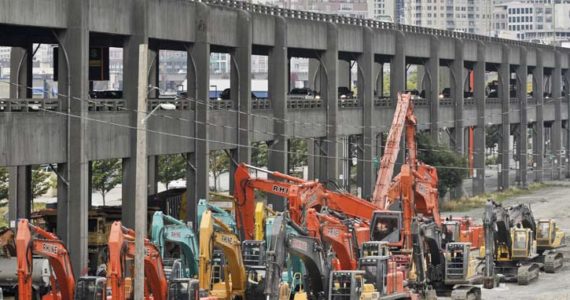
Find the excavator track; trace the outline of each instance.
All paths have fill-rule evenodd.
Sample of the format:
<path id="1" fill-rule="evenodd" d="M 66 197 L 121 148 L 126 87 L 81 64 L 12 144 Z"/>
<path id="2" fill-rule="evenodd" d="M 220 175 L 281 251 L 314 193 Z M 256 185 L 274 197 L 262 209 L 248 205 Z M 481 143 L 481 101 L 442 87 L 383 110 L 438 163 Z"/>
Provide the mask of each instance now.
<path id="1" fill-rule="evenodd" d="M 517 281 L 518 285 L 527 285 L 533 280 L 538 278 L 539 274 L 540 268 L 538 264 L 528 264 L 530 265 L 525 265 L 518 268 L 517 275 Z"/>
<path id="2" fill-rule="evenodd" d="M 459 285 L 455 287 L 454 288 L 451 294 L 451 299 L 454 300 L 481 300 L 481 292 L 480 288 L 471 285 L 467 285 L 463 286 Z"/>
<path id="3" fill-rule="evenodd" d="M 544 271 L 547 273 L 555 273 L 558 269 L 562 268 L 564 261 L 564 257 L 562 253 L 554 252 L 552 253 L 546 254 L 544 258 Z"/>

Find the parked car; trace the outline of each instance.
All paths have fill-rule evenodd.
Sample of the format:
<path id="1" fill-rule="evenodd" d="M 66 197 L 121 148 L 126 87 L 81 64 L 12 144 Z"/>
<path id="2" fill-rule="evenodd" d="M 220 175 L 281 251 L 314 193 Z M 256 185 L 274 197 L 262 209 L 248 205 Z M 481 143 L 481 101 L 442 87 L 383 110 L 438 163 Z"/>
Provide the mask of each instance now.
<path id="1" fill-rule="evenodd" d="M 350 87 L 338 87 L 338 97 L 341 98 L 350 98 L 354 97 L 354 93 L 348 88 Z"/>
<path id="2" fill-rule="evenodd" d="M 290 96 L 301 96 L 305 98 L 306 99 L 320 99 L 320 95 L 315 91 L 314 91 L 309 88 L 293 88 L 289 93 Z"/>
<path id="3" fill-rule="evenodd" d="M 231 100 L 231 89 L 229 88 L 225 89 L 219 94 L 218 100 Z M 257 100 L 257 96 L 252 92 L 251 91 L 251 96 L 252 100 Z"/>

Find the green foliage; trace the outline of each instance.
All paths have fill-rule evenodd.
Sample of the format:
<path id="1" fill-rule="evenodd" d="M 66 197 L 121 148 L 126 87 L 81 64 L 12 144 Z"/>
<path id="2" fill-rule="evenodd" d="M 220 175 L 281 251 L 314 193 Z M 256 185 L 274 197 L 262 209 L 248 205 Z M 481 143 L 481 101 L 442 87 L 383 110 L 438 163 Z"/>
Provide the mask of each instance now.
<path id="1" fill-rule="evenodd" d="M 255 166 L 260 167 L 264 167 L 268 166 L 268 147 L 267 143 L 263 142 L 256 142 L 252 144 L 251 159 L 251 163 Z"/>
<path id="2" fill-rule="evenodd" d="M 211 173 L 214 178 L 214 184 L 213 191 L 218 191 L 218 179 L 221 174 L 229 171 L 230 165 L 230 160 L 228 156 L 225 152 L 221 150 L 211 151 L 209 157 L 209 164 Z"/>
<path id="3" fill-rule="evenodd" d="M 171 181 L 180 179 L 186 177 L 186 159 L 183 155 L 179 154 L 172 155 L 164 155 L 160 156 L 159 161 L 158 181 L 164 183 L 168 190 L 168 185 Z"/>
<path id="4" fill-rule="evenodd" d="M 467 166 L 467 159 L 444 146 L 435 142 L 429 134 L 417 134 L 418 152 L 418 158 L 425 163 L 433 166 L 437 168 L 439 181 L 438 188 L 440 197 L 444 197 L 448 190 L 456 187 L 462 184 L 463 179 L 467 177 L 468 173 Z"/>
<path id="5" fill-rule="evenodd" d="M 32 197 L 35 198 L 43 195 L 49 190 L 50 186 L 49 178 L 50 176 L 50 172 L 47 172 L 43 171 L 39 166 L 37 167 L 32 169 L 32 183 L 31 181 L 32 189 Z"/>
<path id="6" fill-rule="evenodd" d="M 501 130 L 500 132 L 501 127 L 498 125 L 492 125 L 486 127 L 486 139 L 485 144 L 486 142 L 486 148 L 490 149 L 491 150 L 495 148 L 500 142 L 501 136 Z"/>
<path id="7" fill-rule="evenodd" d="M 103 206 L 105 206 L 105 200 L 106 194 L 116 186 L 122 181 L 121 160 L 117 159 L 112 159 L 110 160 L 102 160 L 94 161 L 92 167 L 92 186 L 94 190 L 99 191 L 102 197 L 103 201 Z"/>
<path id="8" fill-rule="evenodd" d="M 3 167 L 0 167 L 0 200 L 7 199 L 8 197 L 8 182 L 9 174 L 7 169 Z"/>
<path id="9" fill-rule="evenodd" d="M 307 157 L 308 150 L 307 147 L 307 143 L 305 139 L 289 139 L 289 152 L 288 156 L 290 172 L 291 174 L 297 168 L 302 166 L 306 166 L 308 164 Z"/>

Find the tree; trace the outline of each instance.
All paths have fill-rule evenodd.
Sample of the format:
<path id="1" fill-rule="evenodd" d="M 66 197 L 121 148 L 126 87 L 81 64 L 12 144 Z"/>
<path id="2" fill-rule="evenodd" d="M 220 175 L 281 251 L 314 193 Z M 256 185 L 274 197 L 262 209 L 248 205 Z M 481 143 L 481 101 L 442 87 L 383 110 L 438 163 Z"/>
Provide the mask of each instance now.
<path id="1" fill-rule="evenodd" d="M 448 148 L 434 141 L 429 134 L 417 133 L 418 153 L 418 159 L 429 165 L 436 167 L 439 179 L 438 190 L 440 197 L 443 198 L 448 190 L 459 186 L 468 175 L 467 162 L 466 158 L 454 152 Z"/>
<path id="2" fill-rule="evenodd" d="M 210 152 L 209 159 L 210 173 L 211 171 L 214 181 L 214 186 L 213 191 L 218 191 L 218 179 L 222 173 L 229 171 L 230 163 L 229 157 L 225 152 L 220 150 Z"/>
<path id="3" fill-rule="evenodd" d="M 167 189 L 170 182 L 176 180 L 186 177 L 186 159 L 183 155 L 179 154 L 172 155 L 164 155 L 160 156 L 159 163 L 158 181 L 159 181 L 165 184 Z"/>
<path id="4" fill-rule="evenodd" d="M 268 165 L 268 146 L 266 142 L 256 142 L 252 144 L 251 155 L 251 161 L 253 165 L 259 167 L 263 167 Z"/>
<path id="5" fill-rule="evenodd" d="M 308 165 L 307 158 L 307 143 L 305 139 L 298 139 L 294 138 L 289 140 L 289 168 L 290 168 L 289 172 L 291 173 L 295 172 L 295 168 Z"/>
<path id="6" fill-rule="evenodd" d="M 486 148 L 488 149 L 489 153 L 492 153 L 492 150 L 500 143 L 501 137 L 501 127 L 498 125 L 492 125 L 486 127 L 486 139 L 485 137 Z"/>
<path id="7" fill-rule="evenodd" d="M 92 167 L 92 186 L 95 190 L 100 192 L 103 202 L 103 206 L 107 205 L 106 204 L 106 194 L 116 186 L 122 182 L 121 161 L 118 159 L 113 159 L 109 160 L 102 160 L 94 161 Z"/>
<path id="8" fill-rule="evenodd" d="M 40 166 L 37 167 L 32 169 L 32 178 L 31 182 L 32 188 L 32 197 L 35 198 L 43 195 L 48 191 L 50 187 L 50 183 L 48 179 L 50 177 L 50 173 L 42 170 Z"/>
<path id="9" fill-rule="evenodd" d="M 0 167 L 0 200 L 7 199 L 8 197 L 8 182 L 9 174 L 7 169 L 3 167 Z"/>

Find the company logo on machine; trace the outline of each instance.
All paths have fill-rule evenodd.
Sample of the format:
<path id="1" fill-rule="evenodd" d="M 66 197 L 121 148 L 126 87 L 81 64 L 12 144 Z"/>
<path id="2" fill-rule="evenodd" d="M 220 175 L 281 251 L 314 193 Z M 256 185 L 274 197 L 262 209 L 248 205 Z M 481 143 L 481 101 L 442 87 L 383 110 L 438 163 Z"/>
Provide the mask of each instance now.
<path id="1" fill-rule="evenodd" d="M 331 237 L 339 237 L 340 235 L 340 230 L 339 230 L 336 228 L 329 228 L 328 231 L 328 235 Z"/>
<path id="2" fill-rule="evenodd" d="M 49 244 L 43 244 L 42 247 L 43 251 L 47 253 L 58 254 L 58 250 L 59 248 L 57 246 Z"/>
<path id="3" fill-rule="evenodd" d="M 272 188 L 273 191 L 277 193 L 286 194 L 288 193 L 288 188 L 283 187 L 276 185 L 275 184 Z"/>
<path id="4" fill-rule="evenodd" d="M 232 237 L 230 236 L 223 236 L 222 235 L 221 240 L 225 243 L 231 244 L 233 241 Z"/>
<path id="5" fill-rule="evenodd" d="M 291 248 L 294 248 L 303 251 L 308 251 L 308 246 L 307 242 L 299 240 L 291 240 L 290 245 Z"/>
<path id="6" fill-rule="evenodd" d="M 170 233 L 171 237 L 176 238 L 181 238 L 181 236 L 182 236 L 180 232 L 176 231 L 174 231 Z"/>

